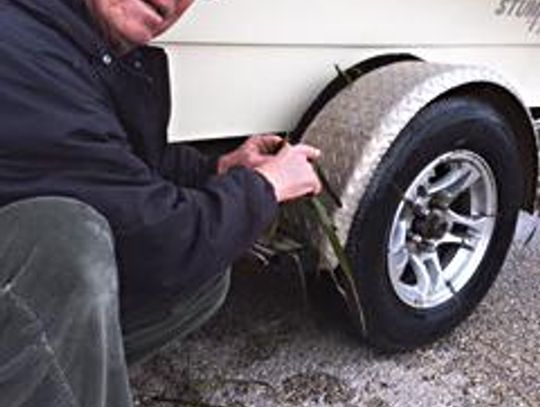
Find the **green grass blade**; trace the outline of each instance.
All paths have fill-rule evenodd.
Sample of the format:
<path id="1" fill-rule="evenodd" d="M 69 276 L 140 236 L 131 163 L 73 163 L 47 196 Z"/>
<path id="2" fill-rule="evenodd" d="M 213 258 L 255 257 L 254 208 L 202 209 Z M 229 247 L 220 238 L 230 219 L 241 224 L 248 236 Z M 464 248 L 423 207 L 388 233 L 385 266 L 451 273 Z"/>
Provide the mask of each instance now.
<path id="1" fill-rule="evenodd" d="M 339 264 L 340 269 L 344 276 L 346 285 L 345 287 L 342 286 L 334 271 L 332 271 L 332 278 L 338 289 L 345 297 L 348 305 L 358 316 L 361 329 L 365 336 L 367 327 L 363 310 L 361 306 L 360 297 L 358 292 L 357 283 L 354 277 L 352 267 L 344 248 L 341 243 L 336 233 L 336 229 L 328 213 L 328 211 L 321 199 L 314 197 L 309 199 L 310 206 L 313 211 L 318 222 L 329 241 Z"/>

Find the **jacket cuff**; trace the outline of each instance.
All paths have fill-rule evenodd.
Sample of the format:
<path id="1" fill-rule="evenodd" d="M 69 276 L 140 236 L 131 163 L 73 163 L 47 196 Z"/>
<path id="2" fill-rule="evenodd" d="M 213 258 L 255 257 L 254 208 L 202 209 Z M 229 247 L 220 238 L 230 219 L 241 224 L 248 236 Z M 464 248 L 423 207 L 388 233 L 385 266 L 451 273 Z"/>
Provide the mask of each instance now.
<path id="1" fill-rule="evenodd" d="M 241 173 L 248 179 L 252 180 L 251 186 L 249 191 L 247 191 L 254 207 L 259 209 L 262 216 L 262 224 L 266 227 L 270 225 L 271 223 L 277 216 L 279 208 L 279 204 L 277 200 L 275 190 L 272 184 L 261 174 L 258 171 L 244 167 L 235 167 L 228 171 Z"/>

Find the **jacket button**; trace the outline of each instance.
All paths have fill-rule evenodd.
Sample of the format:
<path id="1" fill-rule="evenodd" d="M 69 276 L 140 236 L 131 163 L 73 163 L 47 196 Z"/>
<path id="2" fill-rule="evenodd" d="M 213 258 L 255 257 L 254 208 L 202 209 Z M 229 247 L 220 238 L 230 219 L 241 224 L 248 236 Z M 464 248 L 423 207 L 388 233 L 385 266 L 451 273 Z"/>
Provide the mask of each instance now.
<path id="1" fill-rule="evenodd" d="M 110 65 L 112 62 L 112 58 L 110 54 L 104 54 L 102 57 L 102 62 L 106 65 Z"/>

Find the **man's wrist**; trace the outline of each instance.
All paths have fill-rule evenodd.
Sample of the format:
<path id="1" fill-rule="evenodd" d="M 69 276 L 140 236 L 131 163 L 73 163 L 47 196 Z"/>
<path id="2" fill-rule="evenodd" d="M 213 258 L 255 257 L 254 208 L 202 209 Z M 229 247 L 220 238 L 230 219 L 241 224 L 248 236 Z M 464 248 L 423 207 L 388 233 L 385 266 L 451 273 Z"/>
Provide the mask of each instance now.
<path id="1" fill-rule="evenodd" d="M 269 186 L 272 190 L 276 199 L 277 202 L 281 202 L 281 196 L 277 188 L 278 182 L 274 175 L 271 172 L 267 171 L 263 168 L 259 167 L 260 168 L 254 168 L 254 170 Z"/>

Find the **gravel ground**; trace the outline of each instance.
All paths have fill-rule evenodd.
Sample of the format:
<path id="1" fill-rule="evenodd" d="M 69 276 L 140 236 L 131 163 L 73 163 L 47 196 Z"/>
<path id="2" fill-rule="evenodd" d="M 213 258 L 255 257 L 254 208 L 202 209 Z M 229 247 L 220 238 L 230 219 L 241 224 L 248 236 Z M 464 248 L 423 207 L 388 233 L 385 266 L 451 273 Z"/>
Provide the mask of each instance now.
<path id="1" fill-rule="evenodd" d="M 231 295 L 221 312 L 202 329 L 180 344 L 175 344 L 131 372 L 137 405 L 147 407 L 287 406 L 446 407 L 492 406 L 531 407 L 540 406 L 540 271 L 537 265 L 540 259 L 540 232 L 534 234 L 528 245 L 523 245 L 539 221 L 523 214 L 509 257 L 496 284 L 474 314 L 450 335 L 429 347 L 412 352 L 388 356 L 378 354 L 363 344 L 347 330 L 347 325 L 339 315 L 307 305 L 298 279 L 289 267 L 277 267 L 267 270 L 245 263 L 235 271 Z"/>

